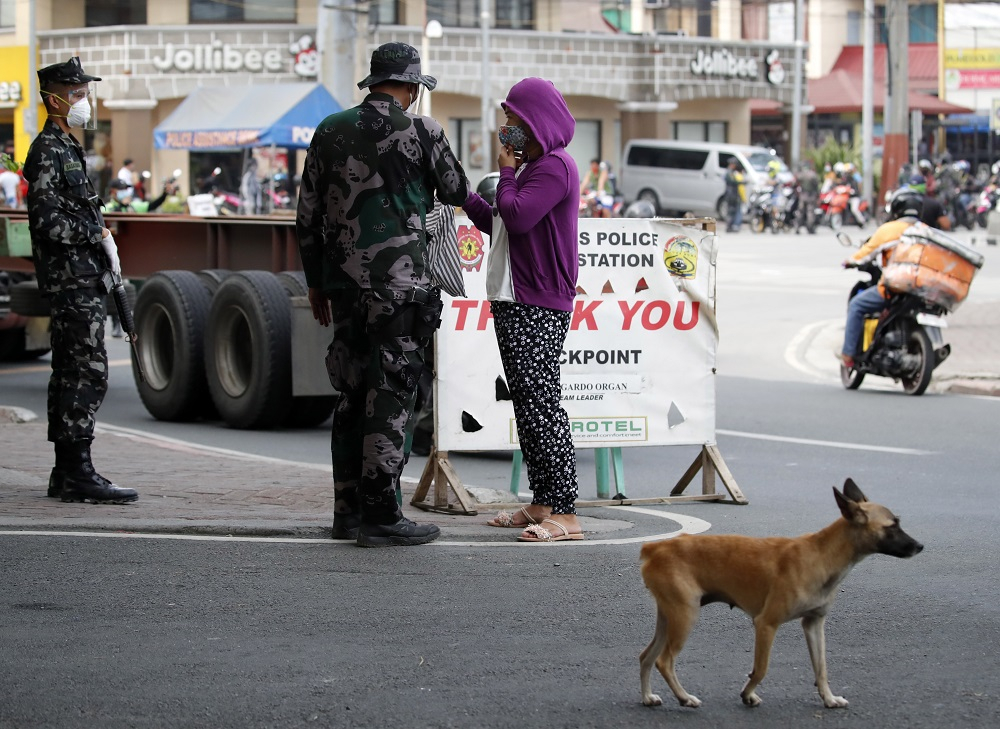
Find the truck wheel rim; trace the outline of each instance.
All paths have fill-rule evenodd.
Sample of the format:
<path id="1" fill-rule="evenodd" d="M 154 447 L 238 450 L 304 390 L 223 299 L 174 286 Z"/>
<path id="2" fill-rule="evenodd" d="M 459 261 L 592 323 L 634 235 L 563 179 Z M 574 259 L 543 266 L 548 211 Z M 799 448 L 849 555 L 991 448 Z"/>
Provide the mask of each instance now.
<path id="1" fill-rule="evenodd" d="M 144 333 L 138 341 L 146 383 L 152 389 L 158 391 L 166 390 L 173 378 L 174 372 L 174 360 L 175 326 L 169 311 L 160 304 L 154 304 L 147 312 L 137 328 Z"/>
<path id="2" fill-rule="evenodd" d="M 244 395 L 249 388 L 253 372 L 253 332 L 247 312 L 239 306 L 231 306 L 220 316 L 214 344 L 217 373 L 219 383 L 229 397 L 238 398 Z"/>

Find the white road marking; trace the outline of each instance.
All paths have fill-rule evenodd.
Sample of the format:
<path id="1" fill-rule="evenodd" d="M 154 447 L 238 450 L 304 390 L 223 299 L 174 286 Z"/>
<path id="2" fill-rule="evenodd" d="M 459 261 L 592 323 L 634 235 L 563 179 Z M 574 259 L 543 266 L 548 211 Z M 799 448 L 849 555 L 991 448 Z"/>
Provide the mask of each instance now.
<path id="1" fill-rule="evenodd" d="M 785 436 L 769 435 L 765 434 L 717 429 L 716 434 L 753 439 L 834 448 L 868 451 L 906 455 L 933 455 L 935 451 L 930 451 L 868 444 L 808 439 Z"/>
<path id="2" fill-rule="evenodd" d="M 129 532 L 92 532 L 28 530 L 0 530 L 0 536 L 21 536 L 76 537 L 186 541 L 258 543 L 307 545 L 312 544 L 332 545 L 337 544 L 354 544 L 354 540 L 340 540 L 309 538 L 200 535 Z M 695 517 L 640 507 L 619 506 L 610 508 L 626 510 L 672 520 L 681 524 L 681 528 L 671 532 L 635 537 L 616 539 L 587 539 L 576 541 L 552 543 L 552 545 L 597 546 L 635 544 L 672 538 L 684 533 L 701 533 L 711 528 L 711 523 Z M 517 542 L 513 537 L 511 541 L 497 542 L 436 540 L 432 545 L 448 547 L 537 547 L 544 543 Z"/>

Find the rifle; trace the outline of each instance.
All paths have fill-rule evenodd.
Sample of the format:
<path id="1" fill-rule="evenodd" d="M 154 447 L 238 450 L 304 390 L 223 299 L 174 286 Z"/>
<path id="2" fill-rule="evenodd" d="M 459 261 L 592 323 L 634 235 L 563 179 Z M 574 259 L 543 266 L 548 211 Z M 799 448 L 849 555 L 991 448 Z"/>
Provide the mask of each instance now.
<path id="1" fill-rule="evenodd" d="M 132 310 L 129 304 L 127 294 L 121 277 L 116 275 L 110 270 L 106 270 L 103 275 L 103 282 L 114 303 L 118 313 L 121 325 L 126 334 L 126 340 L 131 346 L 138 376 L 141 383 L 146 383 L 140 355 L 136 345 L 137 339 Z"/>

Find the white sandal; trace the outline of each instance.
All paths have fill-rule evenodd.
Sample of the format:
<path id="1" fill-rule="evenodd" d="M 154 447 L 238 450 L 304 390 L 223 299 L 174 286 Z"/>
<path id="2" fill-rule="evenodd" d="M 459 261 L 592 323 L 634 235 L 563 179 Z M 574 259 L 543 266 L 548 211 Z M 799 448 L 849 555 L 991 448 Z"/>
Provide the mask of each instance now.
<path id="1" fill-rule="evenodd" d="M 487 525 L 496 527 L 507 528 L 517 528 L 521 529 L 528 526 L 537 525 L 539 522 L 528 513 L 525 507 L 521 507 L 518 512 L 510 513 L 506 511 L 500 511 L 494 519 L 487 522 Z M 513 516 L 521 512 L 527 521 L 527 523 L 514 523 Z"/>
<path id="2" fill-rule="evenodd" d="M 554 535 L 551 531 L 540 524 L 533 524 L 526 527 L 523 534 L 518 537 L 518 541 L 527 542 L 551 542 L 583 540 L 585 538 L 583 532 L 571 533 L 565 525 L 551 519 L 546 518 L 542 520 L 542 524 L 548 523 L 558 528 L 562 533 Z M 529 533 L 532 536 L 524 536 Z"/>

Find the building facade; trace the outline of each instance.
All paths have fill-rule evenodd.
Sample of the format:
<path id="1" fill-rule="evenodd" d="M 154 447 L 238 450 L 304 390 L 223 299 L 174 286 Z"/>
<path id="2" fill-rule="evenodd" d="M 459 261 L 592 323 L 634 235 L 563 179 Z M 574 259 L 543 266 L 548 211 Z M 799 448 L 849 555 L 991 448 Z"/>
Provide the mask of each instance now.
<path id="1" fill-rule="evenodd" d="M 753 138 L 751 100 L 770 100 L 786 118 L 792 107 L 794 44 L 742 36 L 743 20 L 752 4 L 731 0 L 662 3 L 657 0 L 639 0 L 628 6 L 566 0 L 489 0 L 488 82 L 483 83 L 484 35 L 480 26 L 479 0 L 422 0 L 398 4 L 384 1 L 347 8 L 354 28 L 353 81 L 365 77 L 371 49 L 395 39 L 426 49 L 426 69 L 439 79 L 431 113 L 444 124 L 471 178 L 495 167 L 494 128 L 501 117 L 498 103 L 514 83 L 529 75 L 551 79 L 564 95 L 579 124 L 571 151 L 582 168 L 595 156 L 616 165 L 624 142 L 636 136 L 750 143 Z M 79 55 L 87 71 L 104 79 L 98 86 L 98 130 L 83 140 L 107 178 L 127 156 L 159 180 L 178 168 L 191 184 L 233 151 L 192 152 L 154 149 L 153 132 L 194 89 L 219 86 L 252 88 L 261 105 L 268 104 L 267 85 L 322 81 L 323 61 L 316 39 L 329 30 L 315 0 L 270 0 L 266 5 L 205 0 L 36 0 L 34 18 L 38 68 Z M 0 78 L 0 138 L 14 140 L 17 158 L 23 159 L 30 141 L 26 114 L 45 115 L 28 95 L 29 1 L 0 0 L 0 58 L 5 78 Z M 331 90 L 342 107 L 353 105 L 364 95 L 356 89 Z M 444 25 L 440 38 L 424 39 L 425 21 L 432 19 Z M 293 170 L 301 161 L 279 152 L 280 162 Z M 484 97 L 489 109 L 485 134 L 482 126 Z M 786 144 L 788 135 L 779 129 L 776 144 Z"/>

